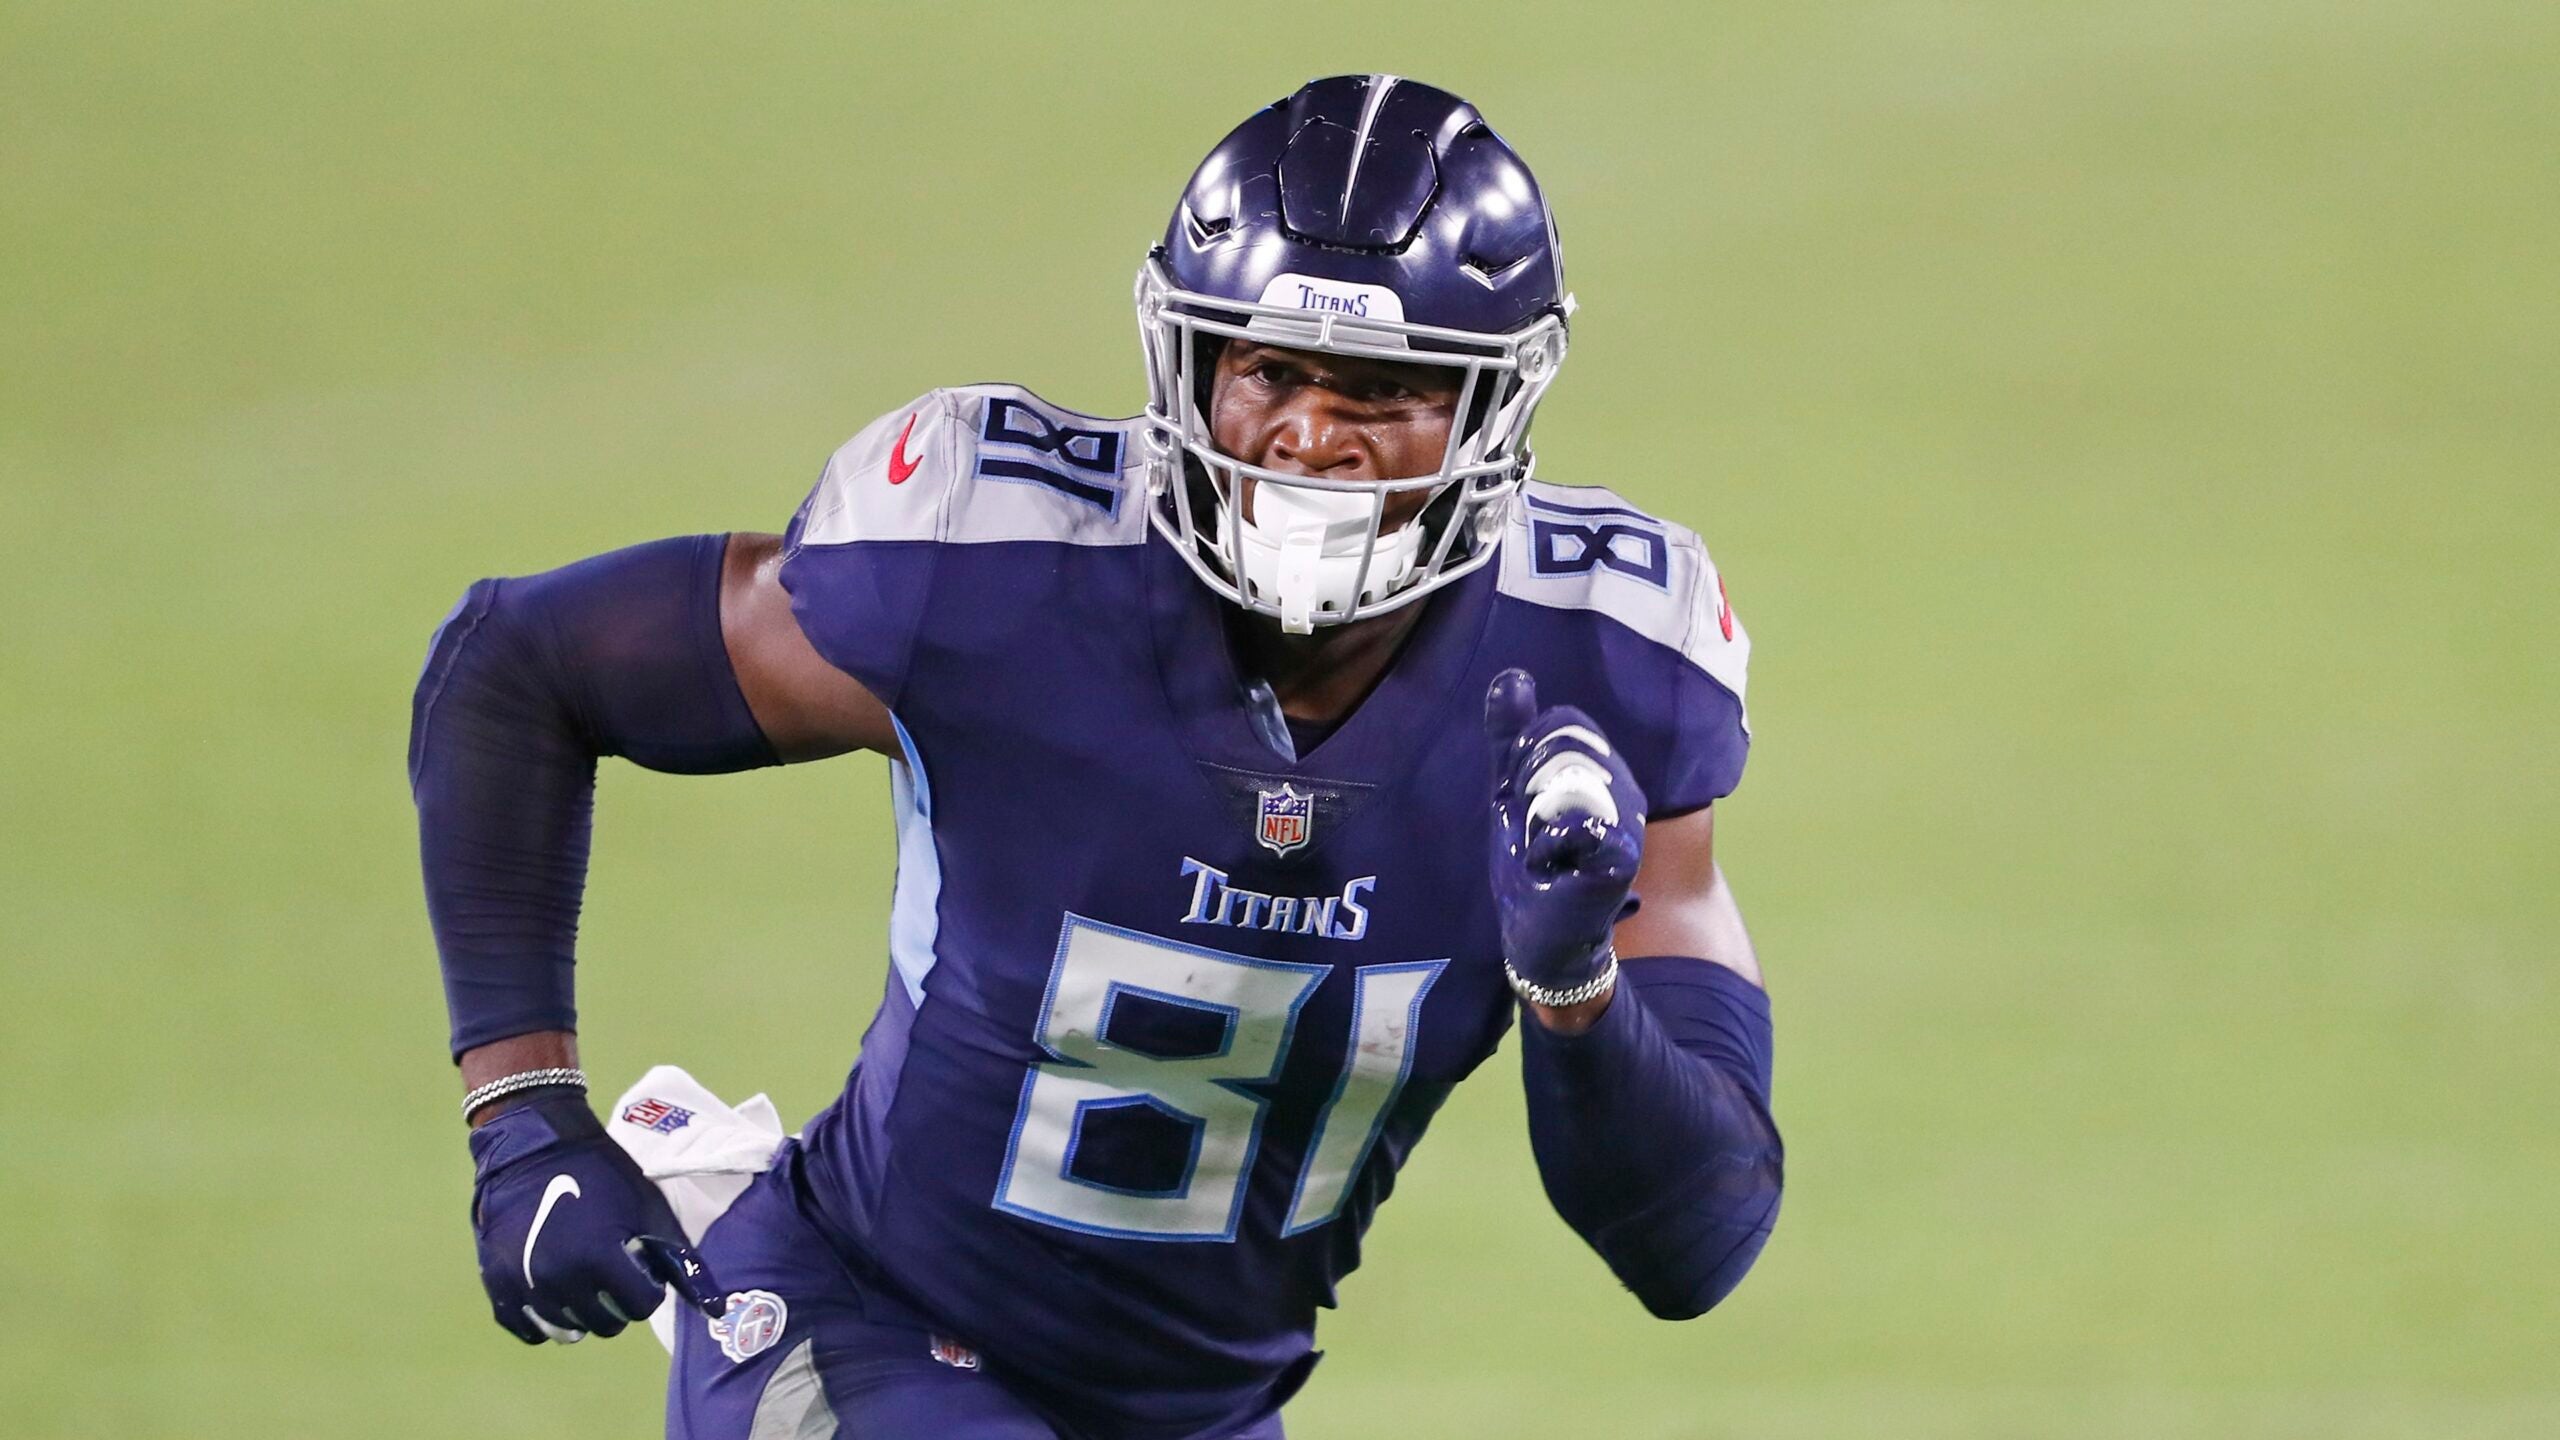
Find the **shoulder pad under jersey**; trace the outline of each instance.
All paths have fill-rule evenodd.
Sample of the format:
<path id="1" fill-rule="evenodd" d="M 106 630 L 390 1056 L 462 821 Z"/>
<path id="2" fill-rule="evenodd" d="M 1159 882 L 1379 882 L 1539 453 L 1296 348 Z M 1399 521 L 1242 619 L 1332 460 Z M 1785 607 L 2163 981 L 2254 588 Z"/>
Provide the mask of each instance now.
<path id="1" fill-rule="evenodd" d="M 1148 526 L 1133 422 L 1098 420 L 1049 405 L 1018 386 L 983 385 L 935 391 L 873 422 L 833 454 L 786 532 L 780 579 L 801 629 L 819 654 L 895 708 L 906 694 L 920 639 L 930 627 L 939 557 L 953 544 L 1028 542 L 1102 547 L 1140 544 Z"/>
<path id="2" fill-rule="evenodd" d="M 1500 592 L 1531 604 L 1596 612 L 1674 651 L 1742 702 L 1751 641 L 1726 600 L 1722 581 L 1700 537 L 1690 529 L 1643 512 L 1612 491 L 1601 487 L 1568 487 L 1531 480 L 1522 490 L 1500 558 Z"/>
<path id="3" fill-rule="evenodd" d="M 1051 405 L 1018 385 L 988 384 L 937 390 L 874 421 L 834 453 L 791 530 L 793 549 L 876 541 L 982 542 L 1039 541 L 1091 545 L 1139 544 L 1146 534 L 1142 468 L 1137 459 L 1136 421 L 1094 418 Z"/>

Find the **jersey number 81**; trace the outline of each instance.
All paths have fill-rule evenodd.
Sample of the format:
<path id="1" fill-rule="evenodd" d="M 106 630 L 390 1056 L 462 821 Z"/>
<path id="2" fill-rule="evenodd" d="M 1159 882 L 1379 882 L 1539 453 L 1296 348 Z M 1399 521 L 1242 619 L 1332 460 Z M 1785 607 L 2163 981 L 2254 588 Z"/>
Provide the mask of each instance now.
<path id="1" fill-rule="evenodd" d="M 1332 967 L 1253 958 L 1179 943 L 1069 915 L 1064 924 L 1036 1039 L 1051 1058 L 1028 1071 L 994 1202 L 999 1210 L 1077 1231 L 1148 1240 L 1229 1242 L 1235 1238 L 1269 1100 L 1242 1087 L 1275 1079 L 1285 1063 L 1303 1005 Z M 1433 960 L 1359 968 L 1346 1063 L 1316 1126 L 1294 1188 L 1284 1233 L 1296 1234 L 1335 1217 L 1412 1065 L 1414 1027 L 1424 996 L 1447 962 Z M 1101 1111 L 1146 1105 L 1171 1122 L 1162 1127 L 1190 1152 L 1170 1184 L 1147 1188 L 1120 1187 L 1077 1172 L 1076 1153 L 1089 1121 Z M 1182 1056 L 1155 1054 L 1112 1039 L 1114 1008 L 1133 999 L 1196 1019 L 1221 1039 Z"/>

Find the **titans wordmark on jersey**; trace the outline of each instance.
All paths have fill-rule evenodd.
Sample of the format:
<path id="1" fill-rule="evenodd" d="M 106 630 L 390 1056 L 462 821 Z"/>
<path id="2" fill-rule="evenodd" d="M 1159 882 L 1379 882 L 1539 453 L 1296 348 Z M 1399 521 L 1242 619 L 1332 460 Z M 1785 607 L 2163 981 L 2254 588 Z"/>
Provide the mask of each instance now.
<path id="1" fill-rule="evenodd" d="M 893 975 L 844 1096 L 808 1128 L 810 1201 L 837 1243 L 993 1362 L 1078 1388 L 1247 1387 L 1275 1383 L 1309 1354 L 1314 1313 L 1357 1260 L 1360 1233 L 1443 1097 L 1492 1051 L 1512 1017 L 1484 875 L 1489 760 L 1478 715 L 1491 676 L 1514 664 L 1536 673 L 1544 700 L 1588 709 L 1627 754 L 1658 815 L 1695 809 L 1734 788 L 1748 744 L 1741 697 L 1748 646 L 1698 538 L 1599 490 L 1530 485 L 1496 563 L 1435 596 L 1389 675 L 1342 726 L 1304 757 L 1278 754 L 1253 725 L 1215 600 L 1149 527 L 1134 423 L 1072 415 L 1012 386 L 940 390 L 876 422 L 834 455 L 789 530 L 782 579 L 813 645 L 893 708 L 904 755 L 892 765 L 900 841 L 890 938 Z"/>

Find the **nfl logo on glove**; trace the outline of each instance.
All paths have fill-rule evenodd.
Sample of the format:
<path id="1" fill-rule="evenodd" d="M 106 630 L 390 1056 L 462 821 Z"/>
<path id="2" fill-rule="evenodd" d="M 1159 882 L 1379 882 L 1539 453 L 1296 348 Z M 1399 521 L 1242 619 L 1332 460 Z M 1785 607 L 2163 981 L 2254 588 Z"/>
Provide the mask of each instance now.
<path id="1" fill-rule="evenodd" d="M 1276 855 L 1284 856 L 1306 845 L 1311 837 L 1313 796 L 1285 784 L 1278 789 L 1259 792 L 1257 809 L 1257 840 Z"/>

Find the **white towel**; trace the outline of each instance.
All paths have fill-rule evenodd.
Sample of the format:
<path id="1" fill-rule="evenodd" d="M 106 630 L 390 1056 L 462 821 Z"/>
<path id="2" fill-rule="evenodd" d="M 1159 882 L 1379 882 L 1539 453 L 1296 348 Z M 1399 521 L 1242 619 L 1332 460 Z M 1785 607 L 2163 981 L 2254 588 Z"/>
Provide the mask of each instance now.
<path id="1" fill-rule="evenodd" d="M 607 1118 L 607 1130 L 665 1195 L 689 1241 L 698 1244 L 708 1228 L 731 1206 L 755 1176 L 770 1168 L 773 1155 L 787 1136 L 773 1103 L 761 1092 L 732 1108 L 678 1066 L 658 1065 L 622 1094 Z M 650 1317 L 652 1329 L 672 1354 L 675 1318 L 684 1307 L 670 1293 Z"/>

